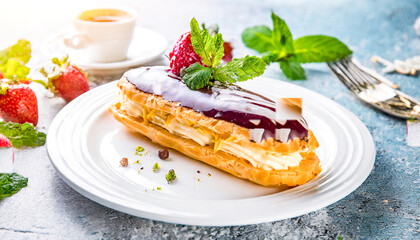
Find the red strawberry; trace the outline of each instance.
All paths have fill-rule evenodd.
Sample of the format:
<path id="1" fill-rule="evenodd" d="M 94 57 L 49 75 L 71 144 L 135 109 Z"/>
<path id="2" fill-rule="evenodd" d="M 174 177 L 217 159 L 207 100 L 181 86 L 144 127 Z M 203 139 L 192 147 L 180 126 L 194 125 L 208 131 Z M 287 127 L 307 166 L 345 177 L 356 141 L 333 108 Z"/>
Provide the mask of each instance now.
<path id="1" fill-rule="evenodd" d="M 179 76 L 181 71 L 185 68 L 189 67 L 192 64 L 198 62 L 201 64 L 201 57 L 195 53 L 191 43 L 191 36 L 190 32 L 188 32 L 183 34 L 177 42 L 172 50 L 169 54 L 171 72 Z"/>
<path id="2" fill-rule="evenodd" d="M 62 75 L 56 79 L 52 81 L 55 88 L 57 92 L 57 96 L 62 97 L 65 101 L 69 102 L 85 92 L 89 90 L 89 87 L 86 76 L 76 67 L 71 65 L 66 68 L 62 70 Z"/>
<path id="3" fill-rule="evenodd" d="M 0 72 L 0 80 L 4 78 L 4 76 L 1 70 Z"/>
<path id="4" fill-rule="evenodd" d="M 9 85 L 5 95 L 0 95 L 0 116 L 6 121 L 10 121 L 18 123 L 23 123 L 27 122 L 32 123 L 35 127 L 38 122 L 38 110 L 37 99 L 35 94 L 31 88 L 24 84 L 12 84 L 14 85 Z"/>
<path id="5" fill-rule="evenodd" d="M 224 48 L 224 55 L 222 59 L 223 61 L 227 62 L 231 61 L 233 57 L 232 52 L 233 49 L 230 42 L 224 42 L 223 46 Z"/>
<path id="6" fill-rule="evenodd" d="M 12 144 L 10 140 L 5 136 L 1 134 L 0 135 L 0 148 L 7 148 L 12 147 Z"/>
<path id="7" fill-rule="evenodd" d="M 47 87 L 58 96 L 63 98 L 65 101 L 69 102 L 85 92 L 89 90 L 89 86 L 86 75 L 75 66 L 70 64 L 67 60 L 67 57 L 63 58 L 65 59 L 59 60 L 55 58 L 51 61 L 58 66 L 53 73 L 49 74 L 45 73 L 44 69 L 41 70 L 41 73 L 48 77 L 49 81 Z"/>

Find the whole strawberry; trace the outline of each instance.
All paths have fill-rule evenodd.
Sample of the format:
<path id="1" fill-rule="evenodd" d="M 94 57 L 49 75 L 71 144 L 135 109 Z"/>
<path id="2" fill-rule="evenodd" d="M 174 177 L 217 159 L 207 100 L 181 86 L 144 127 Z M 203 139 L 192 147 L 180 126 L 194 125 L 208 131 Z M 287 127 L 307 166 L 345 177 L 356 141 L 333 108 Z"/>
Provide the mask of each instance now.
<path id="1" fill-rule="evenodd" d="M 2 134 L 0 134 L 0 148 L 7 148 L 12 147 L 12 143 L 11 142 L 7 137 Z"/>
<path id="2" fill-rule="evenodd" d="M 26 123 L 24 122 L 32 123 L 35 127 L 38 122 L 38 105 L 36 96 L 32 89 L 25 84 L 12 84 L 7 87 L 7 90 L 4 91 L 4 94 L 0 94 L 0 115 L 4 121 L 10 121 L 18 123 Z"/>
<path id="3" fill-rule="evenodd" d="M 172 50 L 169 54 L 171 72 L 179 76 L 181 71 L 185 68 L 189 67 L 192 64 L 198 62 L 201 64 L 201 57 L 195 53 L 191 43 L 191 36 L 190 32 L 188 32 L 183 34 L 177 42 Z"/>
<path id="4" fill-rule="evenodd" d="M 41 73 L 48 77 L 48 83 L 46 87 L 58 96 L 63 98 L 67 103 L 89 90 L 89 87 L 86 75 L 75 66 L 70 64 L 67 60 L 67 56 L 61 60 L 55 58 L 51 61 L 56 65 L 53 72 L 49 74 L 45 73 L 44 69 L 41 69 Z"/>

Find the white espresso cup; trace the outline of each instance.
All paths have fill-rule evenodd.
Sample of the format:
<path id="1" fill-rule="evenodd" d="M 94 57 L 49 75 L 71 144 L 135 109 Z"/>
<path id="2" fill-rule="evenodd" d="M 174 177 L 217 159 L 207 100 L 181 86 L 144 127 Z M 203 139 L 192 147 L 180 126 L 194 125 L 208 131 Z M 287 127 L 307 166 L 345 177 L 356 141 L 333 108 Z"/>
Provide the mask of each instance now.
<path id="1" fill-rule="evenodd" d="M 128 48 L 132 40 L 137 16 L 137 12 L 132 9 L 108 8 L 101 9 L 93 9 L 87 10 L 79 14 L 74 20 L 74 32 L 67 33 L 63 38 L 65 46 L 76 49 L 83 49 L 85 50 L 90 61 L 101 63 L 116 62 L 126 60 Z"/>

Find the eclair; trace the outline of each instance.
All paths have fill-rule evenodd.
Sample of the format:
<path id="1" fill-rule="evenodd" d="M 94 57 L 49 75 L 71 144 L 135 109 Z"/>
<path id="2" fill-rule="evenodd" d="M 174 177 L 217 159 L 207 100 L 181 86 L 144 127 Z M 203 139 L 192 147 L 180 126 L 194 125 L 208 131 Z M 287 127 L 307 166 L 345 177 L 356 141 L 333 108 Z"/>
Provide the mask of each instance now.
<path id="1" fill-rule="evenodd" d="M 264 186 L 275 187 L 284 185 L 293 186 L 301 185 L 316 177 L 321 171 L 320 162 L 315 152 L 319 144 L 303 117 L 295 119 L 281 119 L 276 101 L 234 85 L 215 84 L 211 87 L 195 91 L 188 88 L 182 80 L 168 71 L 165 67 L 143 67 L 127 71 L 117 83 L 119 91 L 116 99 L 110 107 L 110 111 L 117 120 L 130 130 L 143 135 L 155 142 L 165 147 L 174 149 L 190 157 L 236 176 Z M 290 100 L 287 104 L 301 107 L 301 103 Z"/>

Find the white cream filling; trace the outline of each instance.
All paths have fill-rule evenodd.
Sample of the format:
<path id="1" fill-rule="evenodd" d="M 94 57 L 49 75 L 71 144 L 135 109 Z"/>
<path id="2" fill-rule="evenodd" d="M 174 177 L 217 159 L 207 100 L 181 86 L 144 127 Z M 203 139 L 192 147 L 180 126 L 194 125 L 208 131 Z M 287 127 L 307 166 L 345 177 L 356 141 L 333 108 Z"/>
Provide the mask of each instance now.
<path id="1" fill-rule="evenodd" d="M 277 170 L 286 169 L 290 167 L 298 166 L 302 158 L 299 153 L 283 154 L 256 149 L 249 149 L 233 142 L 222 140 L 220 145 L 219 150 L 226 152 L 249 161 L 254 167 L 266 170 Z M 165 124 L 165 120 L 155 114 L 149 121 L 165 129 L 171 133 L 197 142 L 199 145 L 204 146 L 212 144 L 214 136 L 211 134 L 190 126 L 184 120 L 175 118 L 171 120 L 168 124 Z M 130 116 L 137 117 L 143 117 L 143 112 L 142 108 L 136 105 L 130 100 L 124 96 L 120 95 L 122 105 L 121 109 L 126 111 Z"/>
<path id="2" fill-rule="evenodd" d="M 255 167 L 260 168 L 266 170 L 277 170 L 286 169 L 289 167 L 299 166 L 299 164 L 302 159 L 301 155 L 298 153 L 283 154 L 275 153 L 270 153 L 263 150 L 249 149 L 235 143 L 226 141 L 222 141 L 220 146 L 220 150 L 224 151 L 247 160 Z"/>

